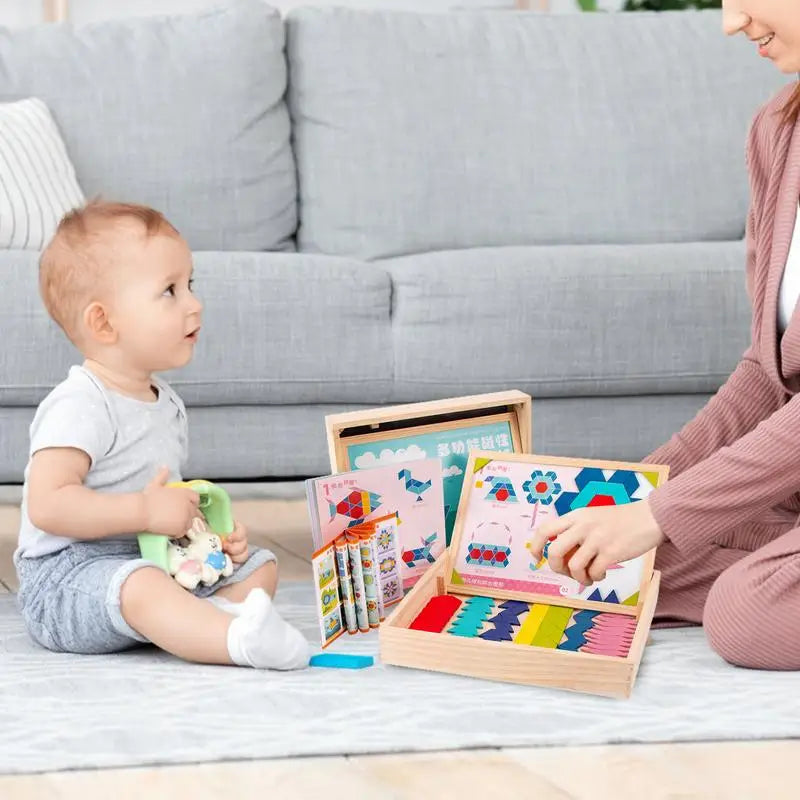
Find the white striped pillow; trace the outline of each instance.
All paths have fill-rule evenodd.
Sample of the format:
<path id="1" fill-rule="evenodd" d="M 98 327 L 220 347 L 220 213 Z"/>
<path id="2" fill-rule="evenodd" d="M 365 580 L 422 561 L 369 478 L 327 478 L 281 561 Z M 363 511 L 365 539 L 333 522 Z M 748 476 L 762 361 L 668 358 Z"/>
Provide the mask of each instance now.
<path id="1" fill-rule="evenodd" d="M 0 104 L 0 247 L 7 248 L 41 250 L 49 241 L 63 215 L 73 208 L 84 204 L 85 200 L 61 136 L 46 104 L 38 98 L 28 98 L 16 102 Z"/>

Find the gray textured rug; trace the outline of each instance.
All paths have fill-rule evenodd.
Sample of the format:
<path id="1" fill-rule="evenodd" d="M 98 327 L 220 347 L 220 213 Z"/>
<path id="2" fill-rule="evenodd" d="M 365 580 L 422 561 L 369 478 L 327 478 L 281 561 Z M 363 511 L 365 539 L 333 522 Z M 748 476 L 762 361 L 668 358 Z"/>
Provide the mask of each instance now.
<path id="1" fill-rule="evenodd" d="M 17 617 L 12 596 L 0 595 L 0 773 L 182 763 L 308 755 L 345 754 L 504 746 L 775 738 L 800 736 L 800 673 L 767 673 L 731 668 L 710 651 L 700 629 L 655 631 L 644 658 L 632 699 L 624 702 L 383 666 L 358 671 L 319 669 L 287 674 L 185 664 L 152 648 L 114 656 L 68 656 L 45 652 L 30 643 Z M 310 585 L 286 584 L 277 596 L 284 615 L 313 637 L 315 630 Z M 377 636 L 370 634 L 347 639 L 339 649 L 376 654 Z"/>

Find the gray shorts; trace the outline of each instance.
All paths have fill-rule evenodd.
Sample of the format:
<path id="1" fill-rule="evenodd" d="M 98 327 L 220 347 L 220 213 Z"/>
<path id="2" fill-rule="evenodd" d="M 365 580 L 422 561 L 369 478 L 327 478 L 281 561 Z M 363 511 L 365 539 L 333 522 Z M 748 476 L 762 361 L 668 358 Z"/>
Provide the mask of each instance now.
<path id="1" fill-rule="evenodd" d="M 141 558 L 137 542 L 116 541 L 75 543 L 54 554 L 37 558 L 14 558 L 19 580 L 18 604 L 29 635 L 39 644 L 53 651 L 90 654 L 118 652 L 146 643 L 146 639 L 128 625 L 120 611 L 120 595 L 123 582 L 135 571 L 155 564 Z M 276 560 L 272 551 L 251 546 L 248 561 L 235 566 L 233 574 L 209 587 L 200 585 L 192 592 L 199 597 L 210 596 L 224 586 L 242 581 L 263 565 Z"/>

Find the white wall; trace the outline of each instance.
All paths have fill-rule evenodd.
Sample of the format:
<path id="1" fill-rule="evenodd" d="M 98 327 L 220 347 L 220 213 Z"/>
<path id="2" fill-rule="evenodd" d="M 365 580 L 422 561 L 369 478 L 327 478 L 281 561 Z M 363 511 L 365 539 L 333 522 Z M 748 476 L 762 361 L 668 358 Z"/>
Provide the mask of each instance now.
<path id="1" fill-rule="evenodd" d="M 223 4 L 226 0 L 69 0 L 70 20 L 76 23 L 90 22 L 112 17 L 139 16 L 160 13 L 181 13 Z M 285 11 L 301 5 L 393 8 L 420 11 L 445 11 L 455 8 L 512 8 L 515 0 L 266 0 L 271 5 Z M 18 27 L 33 24 L 41 20 L 43 3 L 39 0 L 0 0 L 0 25 Z"/>

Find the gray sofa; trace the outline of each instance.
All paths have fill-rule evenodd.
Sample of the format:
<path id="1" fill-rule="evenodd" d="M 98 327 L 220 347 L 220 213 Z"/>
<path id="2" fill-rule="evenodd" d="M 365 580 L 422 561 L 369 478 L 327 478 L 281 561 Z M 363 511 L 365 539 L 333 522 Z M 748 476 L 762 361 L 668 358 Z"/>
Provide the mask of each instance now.
<path id="1" fill-rule="evenodd" d="M 718 12 L 555 16 L 493 12 L 430 14 L 301 9 L 285 19 L 258 0 L 248 0 L 196 15 L 111 22 L 79 28 L 48 26 L 0 33 L 0 101 L 39 95 L 54 113 L 86 195 L 144 202 L 164 210 L 196 251 L 197 290 L 205 300 L 205 330 L 193 364 L 170 377 L 190 408 L 191 475 L 217 479 L 294 478 L 328 471 L 323 416 L 334 411 L 514 388 L 534 396 L 534 449 L 544 453 L 639 459 L 693 415 L 730 372 L 748 341 L 749 309 L 745 292 L 743 235 L 747 201 L 744 142 L 751 114 L 786 81 L 745 43 L 722 37 Z M 41 308 L 36 288 L 37 252 L 0 251 L 0 483 L 21 481 L 29 426 L 35 406 L 78 357 Z"/>

